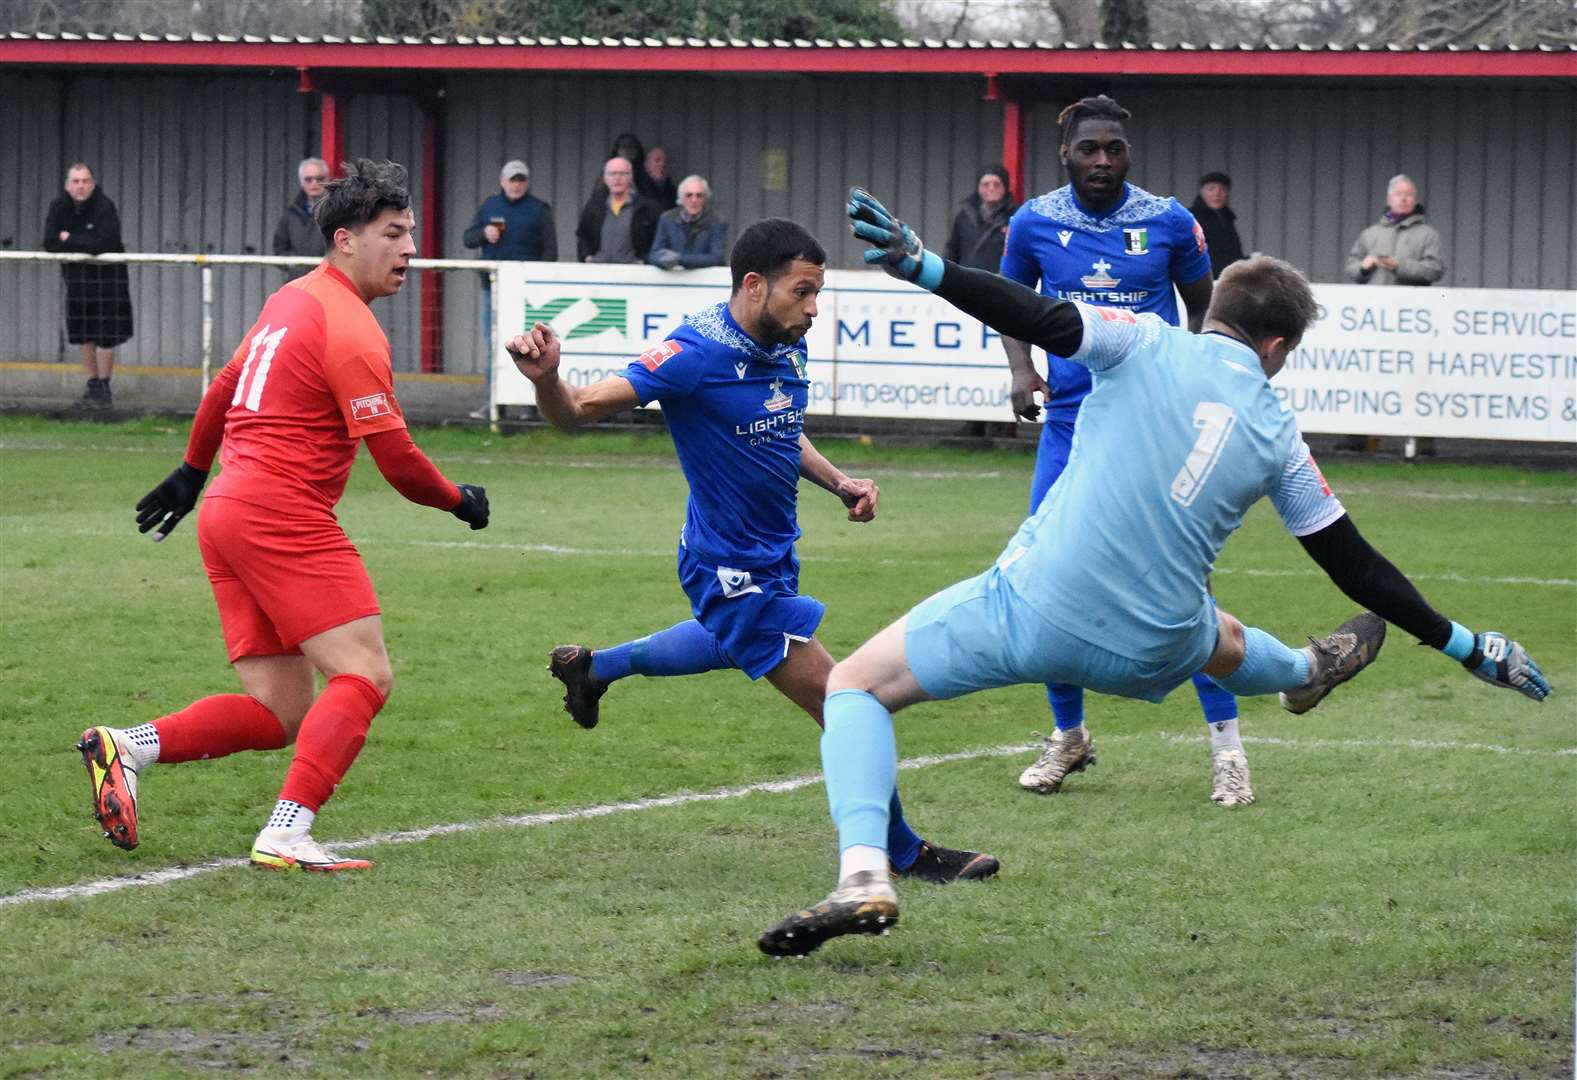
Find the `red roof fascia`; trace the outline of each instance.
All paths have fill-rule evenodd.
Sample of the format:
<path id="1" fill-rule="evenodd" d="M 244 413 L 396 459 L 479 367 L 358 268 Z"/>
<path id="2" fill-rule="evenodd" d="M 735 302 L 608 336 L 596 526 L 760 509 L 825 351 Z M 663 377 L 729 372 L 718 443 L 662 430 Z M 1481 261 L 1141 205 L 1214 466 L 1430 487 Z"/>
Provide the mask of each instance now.
<path id="1" fill-rule="evenodd" d="M 0 40 L 0 64 L 238 69 L 287 68 L 469 72 L 553 71 L 572 72 L 951 74 L 1340 78 L 1363 77 L 1577 78 L 1577 52 L 1265 50 L 927 47 L 572 46 L 445 44 L 192 42 L 175 41 Z"/>

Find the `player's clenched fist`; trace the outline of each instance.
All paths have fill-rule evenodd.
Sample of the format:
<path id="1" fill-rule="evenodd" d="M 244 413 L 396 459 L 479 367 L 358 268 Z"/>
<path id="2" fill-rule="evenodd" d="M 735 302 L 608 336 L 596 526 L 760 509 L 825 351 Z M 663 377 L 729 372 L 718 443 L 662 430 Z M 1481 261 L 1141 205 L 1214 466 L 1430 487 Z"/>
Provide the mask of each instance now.
<path id="1" fill-rule="evenodd" d="M 560 358 L 560 343 L 553 329 L 539 320 L 530 331 L 517 335 L 506 343 L 506 348 L 520 373 L 534 382 L 543 379 L 557 371 Z"/>
<path id="2" fill-rule="evenodd" d="M 848 509 L 848 520 L 852 522 L 868 522 L 874 520 L 880 490 L 873 480 L 860 478 L 849 478 L 841 482 L 836 493 Z"/>

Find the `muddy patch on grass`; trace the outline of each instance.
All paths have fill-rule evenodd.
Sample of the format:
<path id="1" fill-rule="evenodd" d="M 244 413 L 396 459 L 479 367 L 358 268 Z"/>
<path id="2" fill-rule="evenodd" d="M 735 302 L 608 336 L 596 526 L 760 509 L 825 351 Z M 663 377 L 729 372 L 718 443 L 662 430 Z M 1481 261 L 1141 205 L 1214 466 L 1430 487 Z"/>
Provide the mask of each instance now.
<path id="1" fill-rule="evenodd" d="M 357 1009 L 356 1016 L 362 1018 L 374 1018 L 403 1025 L 418 1026 L 445 1023 L 489 1023 L 506 1019 L 507 1011 L 501 1006 L 490 1002 L 429 1010 L 397 1010 L 385 1007 Z"/>
<path id="2" fill-rule="evenodd" d="M 836 1002 L 810 1003 L 792 1003 L 767 1002 L 737 1007 L 730 1014 L 733 1020 L 749 1024 L 768 1024 L 799 1023 L 821 1026 L 837 1024 L 849 1018 L 855 1012 L 851 1006 Z"/>
<path id="3" fill-rule="evenodd" d="M 148 1027 L 119 1033 L 98 1035 L 93 1041 L 97 1049 L 105 1055 L 127 1050 L 154 1053 L 178 1054 L 185 1064 L 199 1068 L 222 1070 L 245 1070 L 271 1067 L 289 1059 L 284 1038 L 258 1033 L 199 1031 L 187 1028 L 156 1028 Z"/>
<path id="4" fill-rule="evenodd" d="M 525 989 L 546 989 L 574 985 L 581 981 L 579 976 L 570 973 L 524 970 L 503 970 L 495 973 L 499 979 L 509 986 Z"/>

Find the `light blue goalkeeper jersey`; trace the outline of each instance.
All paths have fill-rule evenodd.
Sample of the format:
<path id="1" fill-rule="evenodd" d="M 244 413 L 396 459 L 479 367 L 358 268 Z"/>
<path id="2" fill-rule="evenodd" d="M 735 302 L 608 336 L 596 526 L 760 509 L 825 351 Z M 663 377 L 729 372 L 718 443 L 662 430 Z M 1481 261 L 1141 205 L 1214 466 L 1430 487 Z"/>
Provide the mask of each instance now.
<path id="1" fill-rule="evenodd" d="M 1071 359 L 1091 369 L 1093 388 L 1083 405 L 1067 469 L 1034 514 L 1024 522 L 997 564 L 1021 599 L 1065 631 L 1133 660 L 1161 659 L 1212 615 L 1205 581 L 1216 557 L 1251 505 L 1269 494 L 1289 531 L 1301 536 L 1325 528 L 1345 512 L 1317 469 L 1290 413 L 1282 406 L 1252 349 L 1221 334 L 1189 334 L 1152 315 L 1079 305 L 1085 323 L 1084 343 Z"/>

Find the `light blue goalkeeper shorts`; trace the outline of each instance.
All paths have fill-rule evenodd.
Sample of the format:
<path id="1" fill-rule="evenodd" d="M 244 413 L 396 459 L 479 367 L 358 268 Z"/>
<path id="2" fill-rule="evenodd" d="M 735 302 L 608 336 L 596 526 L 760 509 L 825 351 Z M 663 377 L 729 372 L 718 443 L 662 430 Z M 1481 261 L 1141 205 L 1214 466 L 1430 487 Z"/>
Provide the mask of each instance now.
<path id="1" fill-rule="evenodd" d="M 921 686 L 932 698 L 947 699 L 982 690 L 1020 684 L 1060 683 L 1077 685 L 1096 692 L 1157 702 L 1203 667 L 1214 650 L 1217 634 L 1216 619 L 1209 619 L 1180 636 L 1176 652 L 1162 660 L 1139 661 L 1124 657 L 1065 632 L 1026 604 L 994 566 L 982 574 L 949 587 L 923 601 L 909 612 L 905 629 L 906 660 Z"/>

